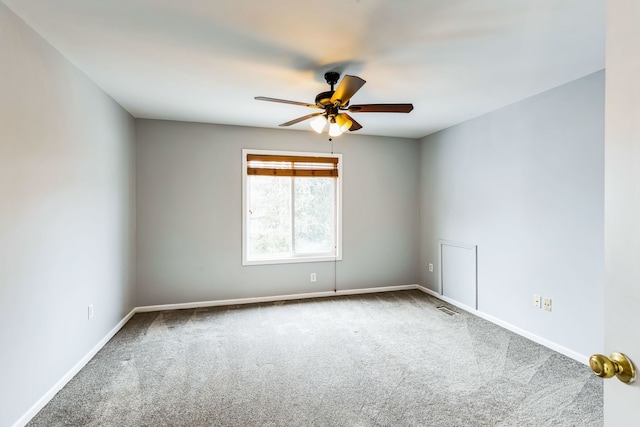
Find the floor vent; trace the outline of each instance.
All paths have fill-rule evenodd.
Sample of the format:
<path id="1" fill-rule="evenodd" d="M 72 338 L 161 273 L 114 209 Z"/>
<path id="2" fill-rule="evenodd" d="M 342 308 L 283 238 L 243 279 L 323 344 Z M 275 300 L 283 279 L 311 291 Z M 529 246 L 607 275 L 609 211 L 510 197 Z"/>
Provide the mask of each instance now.
<path id="1" fill-rule="evenodd" d="M 447 307 L 443 306 L 438 306 L 437 309 L 451 316 L 455 316 L 460 314 L 452 310 Z"/>

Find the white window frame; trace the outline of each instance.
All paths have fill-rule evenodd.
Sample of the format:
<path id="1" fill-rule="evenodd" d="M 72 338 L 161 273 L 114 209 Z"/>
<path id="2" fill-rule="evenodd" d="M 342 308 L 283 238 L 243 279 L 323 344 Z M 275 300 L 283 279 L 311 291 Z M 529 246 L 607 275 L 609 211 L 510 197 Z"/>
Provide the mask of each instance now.
<path id="1" fill-rule="evenodd" d="M 342 168 L 342 155 L 325 153 L 270 150 L 242 149 L 242 265 L 255 265 L 276 264 L 299 263 L 317 262 L 338 261 L 342 260 L 342 179 L 343 175 Z M 252 260 L 248 260 L 248 212 L 247 171 L 247 154 L 279 155 L 288 156 L 308 156 L 334 158 L 338 158 L 338 173 L 335 198 L 336 207 L 335 230 L 336 234 L 335 239 L 336 245 L 335 254 L 320 255 L 316 254 L 304 255 L 294 255 L 283 257 L 275 257 L 266 259 Z"/>

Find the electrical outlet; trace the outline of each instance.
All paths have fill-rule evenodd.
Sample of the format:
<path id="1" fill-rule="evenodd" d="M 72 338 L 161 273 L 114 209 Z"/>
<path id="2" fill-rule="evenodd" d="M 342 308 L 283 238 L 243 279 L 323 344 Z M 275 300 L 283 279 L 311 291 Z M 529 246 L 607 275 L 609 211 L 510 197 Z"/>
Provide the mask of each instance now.
<path id="1" fill-rule="evenodd" d="M 430 263 L 428 265 L 429 272 L 433 272 L 433 265 L 434 264 Z"/>
<path id="2" fill-rule="evenodd" d="M 315 283 L 317 278 L 316 273 L 311 273 L 310 276 L 310 281 Z"/>
<path id="3" fill-rule="evenodd" d="M 541 297 L 538 295 L 533 295 L 533 305 L 537 308 L 541 308 Z"/>
<path id="4" fill-rule="evenodd" d="M 544 310 L 551 312 L 552 310 L 552 302 L 551 298 L 544 298 L 543 300 L 543 304 Z"/>
<path id="5" fill-rule="evenodd" d="M 93 304 L 89 304 L 91 305 L 88 305 L 88 309 L 87 313 L 88 315 L 88 319 L 92 319 L 94 315 L 94 309 Z"/>

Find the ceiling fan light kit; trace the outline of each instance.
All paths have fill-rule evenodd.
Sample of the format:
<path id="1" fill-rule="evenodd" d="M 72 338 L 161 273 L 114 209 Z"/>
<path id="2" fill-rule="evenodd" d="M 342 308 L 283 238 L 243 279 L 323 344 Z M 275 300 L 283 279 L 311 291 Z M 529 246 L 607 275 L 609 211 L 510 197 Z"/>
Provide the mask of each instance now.
<path id="1" fill-rule="evenodd" d="M 340 127 L 335 121 L 335 118 L 334 121 L 331 123 L 330 123 L 328 135 L 332 137 L 340 136 L 343 132 Z"/>
<path id="2" fill-rule="evenodd" d="M 330 91 L 322 92 L 315 97 L 315 104 L 259 96 L 254 98 L 257 100 L 289 104 L 324 110 L 323 112 L 314 113 L 280 124 L 281 128 L 314 118 L 310 123 L 313 130 L 321 134 L 329 123 L 329 136 L 333 137 L 338 136 L 347 131 L 357 131 L 363 127 L 344 111 L 353 113 L 366 112 L 409 113 L 413 108 L 413 104 L 371 104 L 349 105 L 350 98 L 367 82 L 356 76 L 346 75 L 334 91 L 334 87 L 340 76 L 337 72 L 329 71 L 324 76 L 327 83 L 332 87 Z"/>
<path id="3" fill-rule="evenodd" d="M 345 132 L 350 129 L 353 124 L 353 122 L 348 118 L 346 114 L 340 114 L 335 117 L 335 119 L 334 119 L 340 130 L 340 134 L 344 133 Z"/>
<path id="4" fill-rule="evenodd" d="M 323 115 L 321 115 L 313 119 L 310 123 L 310 125 L 314 131 L 320 134 L 321 134 L 326 126 L 327 122 L 327 118 Z"/>

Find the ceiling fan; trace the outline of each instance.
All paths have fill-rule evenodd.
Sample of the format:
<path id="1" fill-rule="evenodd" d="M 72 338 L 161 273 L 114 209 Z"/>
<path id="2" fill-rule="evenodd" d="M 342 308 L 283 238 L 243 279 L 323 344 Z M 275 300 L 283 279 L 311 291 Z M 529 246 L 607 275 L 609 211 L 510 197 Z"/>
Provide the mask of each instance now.
<path id="1" fill-rule="evenodd" d="M 333 137 L 341 135 L 345 131 L 357 131 L 363 127 L 347 113 L 371 112 L 394 113 L 410 113 L 413 108 L 413 104 L 367 104 L 349 105 L 350 98 L 367 82 L 358 76 L 345 75 L 338 87 L 333 90 L 340 77 L 339 73 L 332 71 L 324 73 L 325 81 L 331 86 L 331 90 L 318 94 L 315 99 L 315 104 L 259 96 L 254 98 L 257 100 L 297 105 L 324 110 L 316 113 L 309 114 L 281 124 L 278 126 L 285 127 L 316 117 L 309 123 L 316 132 L 321 133 L 329 123 L 329 135 Z"/>

